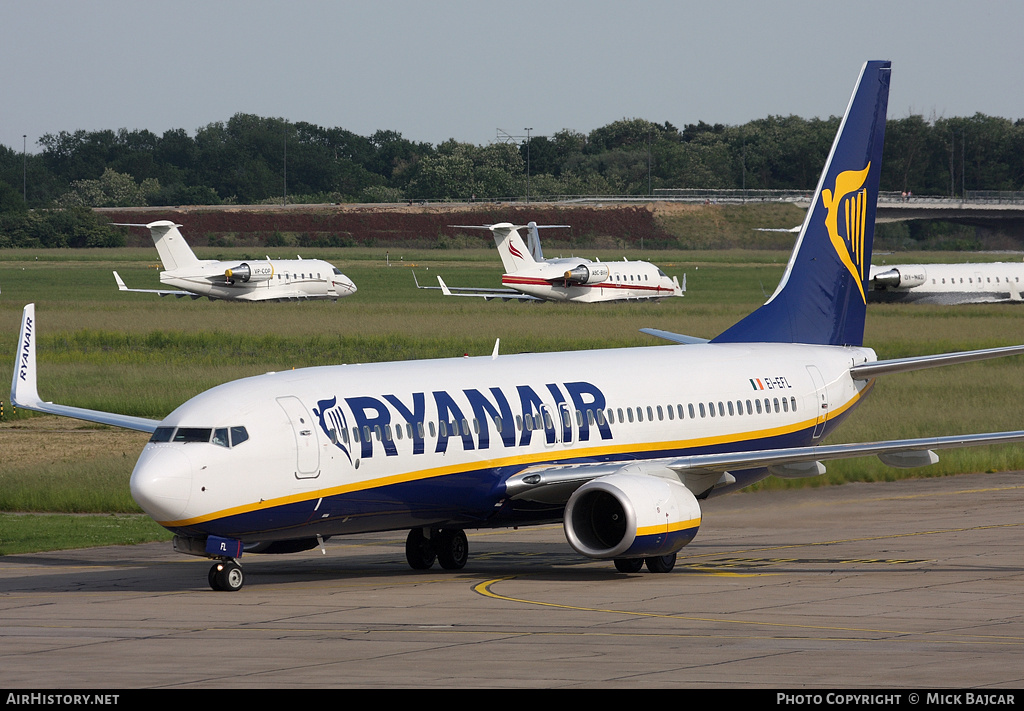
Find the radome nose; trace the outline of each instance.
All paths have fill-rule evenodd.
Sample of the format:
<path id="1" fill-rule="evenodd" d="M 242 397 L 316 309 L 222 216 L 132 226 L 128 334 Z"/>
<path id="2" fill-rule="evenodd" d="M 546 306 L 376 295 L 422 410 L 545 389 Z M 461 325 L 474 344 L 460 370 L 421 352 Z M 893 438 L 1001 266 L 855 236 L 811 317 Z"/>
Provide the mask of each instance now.
<path id="1" fill-rule="evenodd" d="M 191 490 L 192 470 L 191 463 L 186 454 L 179 449 L 166 446 L 150 445 L 144 449 L 131 475 L 130 488 L 133 498 L 145 512 L 158 522 L 178 520 L 187 508 Z"/>
<path id="2" fill-rule="evenodd" d="M 357 287 L 352 280 L 344 276 L 340 276 L 334 280 L 334 286 L 336 291 L 343 295 L 347 295 L 355 293 L 357 291 Z"/>

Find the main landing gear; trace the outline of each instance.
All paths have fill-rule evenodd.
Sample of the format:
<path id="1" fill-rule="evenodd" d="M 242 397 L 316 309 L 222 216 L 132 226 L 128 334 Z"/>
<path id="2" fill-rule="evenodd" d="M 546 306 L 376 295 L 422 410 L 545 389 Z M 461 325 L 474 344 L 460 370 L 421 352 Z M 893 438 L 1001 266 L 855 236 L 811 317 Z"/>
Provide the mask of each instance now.
<path id="1" fill-rule="evenodd" d="M 457 570 L 463 568 L 468 560 L 468 542 L 465 532 L 461 529 L 434 529 L 416 528 L 410 530 L 406 543 L 406 557 L 410 567 L 416 570 L 426 570 L 431 568 L 436 560 L 447 570 Z"/>
<path id="2" fill-rule="evenodd" d="M 208 575 L 208 580 L 211 588 L 216 591 L 236 591 L 241 589 L 244 583 L 244 575 L 240 564 L 236 561 L 232 559 L 220 560 L 212 566 Z"/>
<path id="3" fill-rule="evenodd" d="M 643 558 L 622 558 L 614 560 L 615 567 L 619 572 L 626 573 L 638 573 L 646 563 L 648 570 L 653 573 L 666 573 L 671 571 L 674 567 L 677 557 L 676 552 L 668 555 Z"/>

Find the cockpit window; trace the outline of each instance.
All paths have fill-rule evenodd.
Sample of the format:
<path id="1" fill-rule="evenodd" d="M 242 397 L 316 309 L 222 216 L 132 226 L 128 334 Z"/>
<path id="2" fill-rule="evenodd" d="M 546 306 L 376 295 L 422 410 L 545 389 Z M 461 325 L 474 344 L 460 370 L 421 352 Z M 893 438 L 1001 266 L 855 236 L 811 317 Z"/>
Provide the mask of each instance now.
<path id="1" fill-rule="evenodd" d="M 172 441 L 189 443 L 194 442 L 209 442 L 211 437 L 211 428 L 197 428 L 179 427 Z"/>
<path id="2" fill-rule="evenodd" d="M 174 442 L 179 443 L 210 443 L 227 448 L 236 446 L 248 440 L 249 436 L 245 426 L 234 426 L 230 427 L 210 428 L 180 427 L 157 427 L 149 441 L 156 443 Z"/>
<path id="3" fill-rule="evenodd" d="M 230 428 L 231 446 L 236 446 L 246 441 L 249 437 L 246 428 L 243 426 L 235 426 Z"/>
<path id="4" fill-rule="evenodd" d="M 342 273 L 339 268 L 335 267 L 331 267 L 333 268 L 333 273 L 336 275 L 342 275 Z"/>
<path id="5" fill-rule="evenodd" d="M 152 442 L 170 442 L 175 429 L 174 427 L 157 427 L 153 433 L 149 441 Z"/>
<path id="6" fill-rule="evenodd" d="M 229 447 L 228 434 L 227 428 L 217 428 L 213 430 L 213 436 L 211 441 L 213 444 L 225 447 Z"/>

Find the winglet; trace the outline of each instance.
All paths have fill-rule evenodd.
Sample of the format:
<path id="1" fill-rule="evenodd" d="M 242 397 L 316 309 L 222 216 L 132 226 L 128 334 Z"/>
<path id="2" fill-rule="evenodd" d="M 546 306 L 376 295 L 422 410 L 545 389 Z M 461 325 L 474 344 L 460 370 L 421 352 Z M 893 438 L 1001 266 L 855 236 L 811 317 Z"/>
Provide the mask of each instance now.
<path id="1" fill-rule="evenodd" d="M 24 306 L 22 323 L 13 373 L 10 399 L 13 406 L 24 409 L 85 420 L 140 431 L 153 432 L 160 422 L 154 420 L 56 404 L 42 401 L 38 394 L 36 359 L 36 324 L 34 304 Z"/>
<path id="2" fill-rule="evenodd" d="M 37 389 L 36 364 L 36 348 L 34 302 L 24 307 L 15 365 L 12 380 L 10 399 L 13 406 L 26 408 L 40 400 Z"/>
<path id="3" fill-rule="evenodd" d="M 438 281 L 443 294 L 443 295 L 448 296 L 452 296 L 452 293 L 440 276 L 438 276 Z"/>
<path id="4" fill-rule="evenodd" d="M 115 278 L 117 284 L 120 291 L 129 291 L 122 279 L 119 275 L 117 271 L 113 271 Z"/>

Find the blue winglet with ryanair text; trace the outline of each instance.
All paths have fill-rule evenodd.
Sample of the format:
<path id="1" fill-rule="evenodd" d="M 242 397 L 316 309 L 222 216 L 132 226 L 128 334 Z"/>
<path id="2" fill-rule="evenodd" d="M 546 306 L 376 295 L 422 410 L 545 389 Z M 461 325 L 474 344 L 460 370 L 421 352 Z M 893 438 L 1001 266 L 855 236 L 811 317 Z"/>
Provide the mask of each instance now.
<path id="1" fill-rule="evenodd" d="M 826 345 L 862 345 L 866 308 L 865 283 L 869 272 L 885 127 L 891 63 L 887 61 L 870 61 L 864 65 L 799 235 L 798 243 L 776 292 L 763 306 L 711 341 L 720 343 L 749 342 L 803 343 Z"/>

